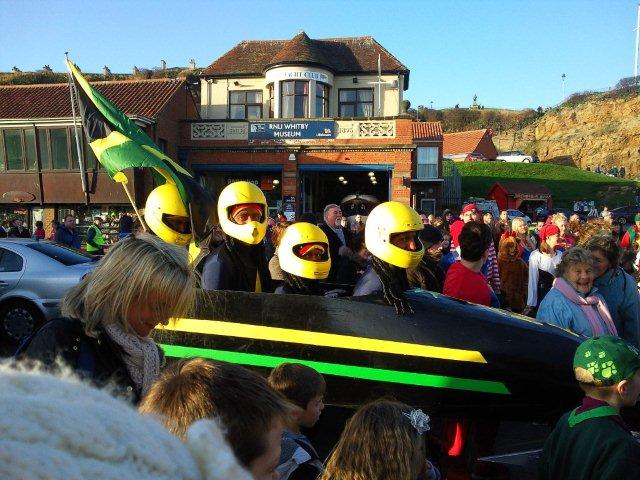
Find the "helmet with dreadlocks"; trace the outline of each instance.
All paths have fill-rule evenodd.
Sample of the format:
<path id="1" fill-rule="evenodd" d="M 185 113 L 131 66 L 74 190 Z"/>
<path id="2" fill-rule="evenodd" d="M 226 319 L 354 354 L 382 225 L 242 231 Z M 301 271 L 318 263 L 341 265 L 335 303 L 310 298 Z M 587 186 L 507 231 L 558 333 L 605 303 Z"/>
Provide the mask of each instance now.
<path id="1" fill-rule="evenodd" d="M 394 305 L 398 314 L 414 313 L 403 292 L 409 288 L 405 269 L 416 267 L 424 255 L 424 248 L 417 234 L 423 229 L 422 220 L 415 210 L 410 207 L 399 202 L 390 201 L 381 204 L 373 209 L 367 219 L 365 230 L 365 243 L 368 250 L 373 255 L 372 266 L 382 283 L 384 299 L 390 304 Z"/>

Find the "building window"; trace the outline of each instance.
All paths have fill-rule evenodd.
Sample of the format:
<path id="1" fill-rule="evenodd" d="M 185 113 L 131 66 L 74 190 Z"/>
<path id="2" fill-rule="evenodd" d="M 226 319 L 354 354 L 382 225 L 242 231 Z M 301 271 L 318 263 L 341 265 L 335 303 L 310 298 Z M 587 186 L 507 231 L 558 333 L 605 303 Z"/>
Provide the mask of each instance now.
<path id="1" fill-rule="evenodd" d="M 69 146 L 66 128 L 54 128 L 49 130 L 51 143 L 52 165 L 52 169 L 57 170 L 69 170 Z"/>
<path id="2" fill-rule="evenodd" d="M 438 178 L 438 147 L 417 147 L 417 162 L 416 179 L 425 179 Z"/>
<path id="3" fill-rule="evenodd" d="M 324 118 L 329 117 L 329 86 L 323 83 L 317 82 L 316 85 L 316 117 L 320 118 Z"/>
<path id="4" fill-rule="evenodd" d="M 37 132 L 38 134 L 38 148 L 41 164 L 41 168 L 44 170 L 50 169 L 50 165 L 49 142 L 47 132 L 47 130 L 38 128 Z"/>
<path id="5" fill-rule="evenodd" d="M 7 170 L 24 170 L 23 155 L 23 151 L 21 137 L 21 130 L 17 129 L 4 130 L 4 142 L 6 151 L 7 165 Z"/>
<path id="6" fill-rule="evenodd" d="M 281 107 L 280 118 L 308 118 L 308 101 L 309 81 L 285 81 L 281 82 Z"/>
<path id="7" fill-rule="evenodd" d="M 259 90 L 255 91 L 229 91 L 229 118 L 234 119 L 258 119 L 262 118 L 262 102 L 263 92 Z"/>
<path id="8" fill-rule="evenodd" d="M 269 98 L 269 118 L 274 118 L 274 84 L 272 83 L 267 86 Z"/>
<path id="9" fill-rule="evenodd" d="M 0 167 L 0 171 L 5 171 L 5 160 L 4 162 L 5 154 L 4 141 L 3 136 L 1 133 L 3 131 L 0 131 Z"/>
<path id="10" fill-rule="evenodd" d="M 339 92 L 339 117 L 369 117 L 373 116 L 373 89 L 368 88 L 364 89 L 341 89 Z"/>
<path id="11" fill-rule="evenodd" d="M 35 129 L 31 128 L 32 129 L 25 129 L 24 132 L 26 160 L 27 170 L 37 170 L 37 157 L 36 148 Z"/>

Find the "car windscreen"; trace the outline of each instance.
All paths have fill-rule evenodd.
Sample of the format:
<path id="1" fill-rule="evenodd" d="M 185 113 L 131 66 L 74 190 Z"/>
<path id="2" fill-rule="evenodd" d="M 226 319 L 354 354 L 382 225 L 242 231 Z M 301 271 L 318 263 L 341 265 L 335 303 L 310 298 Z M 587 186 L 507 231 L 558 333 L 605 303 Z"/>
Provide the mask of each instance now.
<path id="1" fill-rule="evenodd" d="M 94 257 L 74 249 L 69 248 L 58 244 L 40 242 L 27 244 L 26 246 L 43 254 L 67 266 L 90 262 L 94 260 Z"/>

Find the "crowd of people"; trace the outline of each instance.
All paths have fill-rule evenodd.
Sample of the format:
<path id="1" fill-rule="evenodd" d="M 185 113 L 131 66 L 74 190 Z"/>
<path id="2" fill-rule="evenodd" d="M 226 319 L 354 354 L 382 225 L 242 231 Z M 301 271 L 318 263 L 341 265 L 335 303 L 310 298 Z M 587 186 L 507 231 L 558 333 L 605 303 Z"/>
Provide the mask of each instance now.
<path id="1" fill-rule="evenodd" d="M 586 222 L 556 214 L 529 226 L 520 216 L 510 221 L 505 210 L 496 218 L 472 204 L 465 205 L 457 216 L 449 209 L 439 216 L 425 214 L 399 202 L 383 202 L 351 225 L 345 224 L 339 204 L 326 205 L 322 222 L 269 219 L 265 195 L 250 182 L 234 182 L 221 191 L 217 207 L 218 226 L 196 257 L 186 247 L 192 234 L 187 210 L 177 205 L 177 189 L 169 183 L 157 188 L 146 203 L 145 220 L 155 234 L 127 234 L 108 251 L 95 270 L 68 293 L 62 304 L 62 318 L 49 322 L 21 345 L 15 357 L 25 364 L 35 361 L 56 372 L 63 366 L 138 408 L 140 414 L 157 419 L 171 433 L 188 443 L 190 428 L 202 419 L 215 418 L 238 464 L 255 480 L 303 479 L 439 479 L 439 467 L 428 458 L 426 435 L 431 426 L 427 413 L 387 398 L 361 406 L 349 421 L 327 460 L 320 457 L 304 431 L 317 423 L 324 408 L 325 381 L 321 374 L 304 364 L 287 363 L 274 367 L 267 379 L 239 365 L 200 358 L 184 359 L 167 365 L 162 350 L 149 336 L 156 326 L 187 315 L 195 309 L 196 288 L 325 296 L 380 296 L 402 316 L 414 313 L 405 292 L 413 287 L 442 293 L 458 299 L 524 314 L 594 339 L 577 349 L 574 365 L 576 378 L 586 395 L 582 406 L 561 420 L 544 448 L 541 474 L 545 478 L 564 478 L 572 462 L 605 464 L 602 471 L 638 474 L 640 462 L 618 455 L 577 452 L 569 445 L 609 431 L 611 447 L 638 454 L 618 409 L 635 403 L 640 395 L 640 302 L 633 267 L 640 242 L 640 213 L 621 242 L 606 219 L 592 219 Z M 66 219 L 56 232 L 56 240 L 73 245 L 73 218 Z M 95 231 L 87 244 L 98 250 L 103 247 L 97 218 Z M 630 265 L 625 272 L 624 257 L 631 258 Z"/>

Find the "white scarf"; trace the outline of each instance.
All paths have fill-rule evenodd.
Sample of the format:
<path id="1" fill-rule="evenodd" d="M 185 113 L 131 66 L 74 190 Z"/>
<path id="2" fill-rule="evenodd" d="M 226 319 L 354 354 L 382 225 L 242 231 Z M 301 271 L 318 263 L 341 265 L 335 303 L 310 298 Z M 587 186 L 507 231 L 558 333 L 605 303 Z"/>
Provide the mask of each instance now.
<path id="1" fill-rule="evenodd" d="M 129 333 L 123 330 L 121 326 L 117 324 L 109 324 L 104 327 L 106 332 L 114 342 L 124 349 L 125 353 L 123 360 L 132 379 L 138 388 L 140 388 L 143 396 L 145 395 L 152 384 L 158 377 L 160 369 L 160 358 L 157 346 L 153 340 L 147 337 L 141 337 L 133 333 Z"/>

